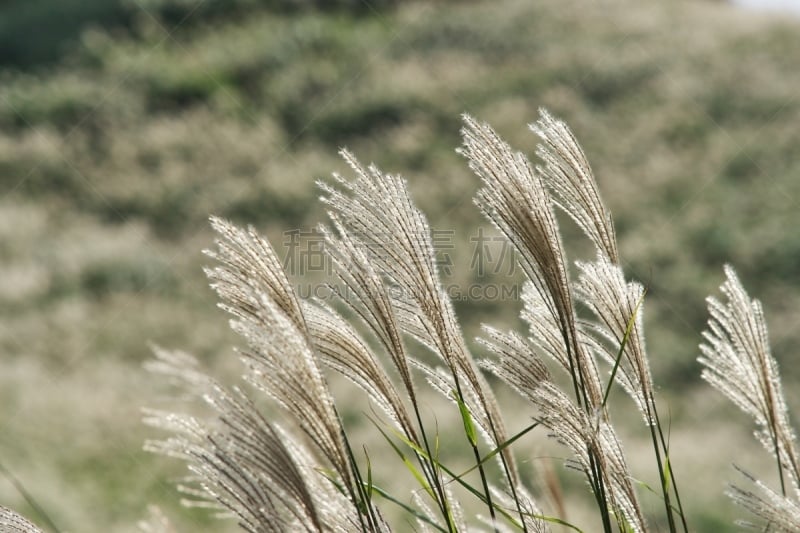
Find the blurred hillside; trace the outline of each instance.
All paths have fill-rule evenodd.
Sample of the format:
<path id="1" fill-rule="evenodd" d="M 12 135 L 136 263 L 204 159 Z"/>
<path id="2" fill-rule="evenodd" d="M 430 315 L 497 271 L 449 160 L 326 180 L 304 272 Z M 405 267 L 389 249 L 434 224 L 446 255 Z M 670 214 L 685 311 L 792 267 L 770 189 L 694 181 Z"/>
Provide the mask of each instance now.
<path id="1" fill-rule="evenodd" d="M 403 173 L 434 228 L 444 232 L 443 259 L 453 262 L 449 281 L 458 285 L 518 282 L 501 267 L 482 273 L 471 267 L 480 228 L 493 235 L 470 202 L 478 183 L 457 153 L 461 112 L 490 122 L 514 146 L 532 155 L 536 140 L 526 127 L 544 106 L 569 123 L 585 149 L 616 222 L 628 273 L 649 285 L 646 317 L 653 368 L 677 419 L 690 425 L 722 411 L 715 399 L 691 407 L 680 397 L 695 398 L 700 386 L 695 358 L 705 319 L 704 296 L 717 291 L 725 261 L 734 264 L 751 293 L 764 301 L 775 351 L 787 378 L 800 378 L 789 359 L 800 340 L 800 232 L 800 100 L 800 21 L 788 17 L 740 11 L 720 2 L 580 2 L 576 0 L 436 2 L 273 0 L 11 0 L 0 5 L 0 355 L 0 458 L 42 502 L 62 529 L 74 531 L 125 531 L 142 516 L 147 502 L 161 502 L 188 532 L 205 524 L 204 513 L 179 511 L 171 481 L 182 467 L 140 452 L 142 441 L 154 432 L 141 426 L 139 407 L 157 404 L 155 387 L 141 369 L 150 342 L 192 351 L 224 375 L 235 373 L 234 339 L 203 278 L 201 250 L 213 242 L 205 220 L 212 213 L 257 226 L 278 247 L 291 243 L 291 229 L 306 232 L 324 219 L 313 182 L 345 169 L 335 152 L 343 146 L 387 171 Z M 734 453 L 695 459 L 722 470 L 696 505 L 697 530 L 729 525 L 731 512 L 721 492 Z M 488 299 L 456 304 L 471 337 L 481 321 L 516 323 L 519 302 Z M 8 482 L 0 478 L 0 502 L 37 517 Z M 575 257 L 584 257 L 587 249 L 569 223 L 564 225 Z M 800 394 L 789 398 L 800 409 Z"/>

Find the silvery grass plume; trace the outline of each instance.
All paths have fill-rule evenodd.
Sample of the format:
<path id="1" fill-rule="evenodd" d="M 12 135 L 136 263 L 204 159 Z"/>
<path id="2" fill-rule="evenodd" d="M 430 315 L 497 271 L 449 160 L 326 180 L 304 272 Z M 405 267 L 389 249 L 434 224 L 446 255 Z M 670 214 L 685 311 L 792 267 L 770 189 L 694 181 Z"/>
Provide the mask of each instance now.
<path id="1" fill-rule="evenodd" d="M 650 373 L 645 351 L 641 307 L 644 290 L 640 284 L 626 282 L 620 267 L 612 219 L 601 200 L 588 162 L 567 126 L 543 111 L 540 120 L 530 128 L 543 140 L 537 152 L 545 166 L 535 167 L 522 153 L 513 151 L 490 127 L 465 116 L 463 153 L 484 184 L 475 202 L 514 247 L 528 281 L 524 291 L 523 319 L 530 325 L 530 336 L 527 340 L 514 333 L 505 334 L 486 327 L 486 338 L 481 341 L 499 358 L 483 364 L 537 406 L 543 423 L 575 454 L 576 466 L 585 473 L 597 500 L 605 530 L 610 530 L 614 521 L 621 530 L 643 531 L 647 529 L 620 443 L 613 428 L 606 406 L 611 383 L 604 385 L 598 367 L 598 358 L 611 364 L 613 377 L 633 398 L 650 426 L 670 529 L 677 529 L 675 514 L 680 515 L 684 531 L 686 527 L 676 488 L 677 514 L 672 504 L 668 486 L 676 481 L 664 465 L 667 446 L 659 427 Z M 595 245 L 597 256 L 595 263 L 578 263 L 581 275 L 576 283 L 570 280 L 566 257 L 553 207 L 559 207 L 573 219 Z M 541 355 L 549 356 L 568 375 L 572 383 L 573 400 L 552 382 Z M 575 303 L 583 303 L 594 316 L 579 318 Z"/>
<path id="2" fill-rule="evenodd" d="M 723 303 L 714 297 L 707 298 L 709 313 L 708 330 L 703 333 L 705 343 L 700 346 L 702 355 L 699 360 L 704 367 L 702 377 L 727 397 L 744 412 L 752 416 L 756 424 L 755 436 L 776 461 L 780 492 L 776 492 L 763 483 L 745 474 L 754 484 L 755 492 L 732 486 L 729 494 L 736 502 L 766 521 L 770 530 L 800 531 L 800 472 L 796 444 L 796 436 L 792 427 L 782 388 L 778 365 L 771 353 L 766 323 L 760 302 L 749 297 L 733 269 L 726 265 L 725 270 L 726 280 L 720 288 L 727 301 Z"/>
<path id="3" fill-rule="evenodd" d="M 15 512 L 0 505 L 0 531 L 7 533 L 42 533 L 42 531 L 26 519 Z"/>

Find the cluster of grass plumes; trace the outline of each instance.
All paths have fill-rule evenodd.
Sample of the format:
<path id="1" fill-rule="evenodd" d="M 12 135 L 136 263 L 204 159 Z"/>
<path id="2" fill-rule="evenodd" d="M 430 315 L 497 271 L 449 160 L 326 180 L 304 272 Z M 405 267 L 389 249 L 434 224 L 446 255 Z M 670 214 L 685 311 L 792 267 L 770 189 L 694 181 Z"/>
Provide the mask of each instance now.
<path id="1" fill-rule="evenodd" d="M 204 398 L 217 414 L 210 421 L 170 412 L 151 412 L 147 422 L 174 432 L 170 439 L 147 444 L 149 449 L 182 457 L 189 463 L 194 483 L 182 487 L 197 503 L 218 507 L 235 516 L 247 531 L 388 531 L 382 506 L 399 505 L 422 531 L 461 531 L 481 524 L 491 530 L 549 531 L 551 524 L 579 528 L 545 512 L 537 502 L 536 480 L 521 479 L 511 445 L 521 434 L 508 435 L 500 406 L 479 367 L 489 370 L 531 403 L 531 424 L 522 433 L 542 427 L 571 453 L 568 465 L 585 476 L 605 531 L 649 531 L 637 487 L 607 405 L 611 388 L 619 386 L 633 399 L 651 439 L 665 521 L 670 531 L 688 531 L 677 481 L 658 408 L 647 357 L 642 314 L 646 288 L 625 278 L 621 267 L 614 227 L 582 150 L 566 125 L 544 112 L 531 128 L 540 138 L 538 167 L 505 143 L 489 126 L 464 116 L 462 153 L 483 183 L 475 203 L 513 247 L 525 277 L 522 317 L 529 327 L 528 335 L 485 327 L 480 343 L 491 355 L 477 361 L 470 352 L 437 271 L 435 251 L 426 217 L 414 206 L 404 180 L 358 162 L 348 151 L 342 155 L 355 174 L 354 181 L 335 174 L 333 184 L 320 183 L 331 224 L 320 228 L 339 290 L 337 303 L 298 299 L 275 251 L 252 229 L 242 230 L 221 219 L 212 219 L 219 238 L 216 250 L 208 253 L 219 265 L 206 271 L 237 331 L 248 343 L 241 353 L 249 383 L 272 399 L 288 416 L 286 425 L 266 418 L 242 388 L 227 389 L 201 373 L 189 355 L 159 351 L 151 369 L 183 381 L 186 390 Z M 732 497 L 775 529 L 798 530 L 798 473 L 796 451 L 774 359 L 770 355 L 760 306 L 750 301 L 730 269 L 723 290 L 731 301 L 726 305 L 709 299 L 711 318 L 703 349 L 706 379 L 757 419 L 760 439 L 776 457 L 781 488 L 778 494 L 759 481 L 754 492 L 732 487 Z M 350 440 L 325 375 L 326 369 L 340 373 L 364 390 L 382 416 L 375 426 L 416 484 L 412 499 L 387 492 L 373 482 L 373 462 L 365 449 Z M 471 476 L 450 469 L 434 421 L 425 419 L 418 399 L 423 382 L 452 401 L 452 414 L 462 419 L 464 440 L 473 456 Z M 572 279 L 555 212 L 557 207 L 571 217 L 595 246 L 596 260 L 576 263 L 578 278 Z M 455 485 L 464 488 L 466 496 L 456 496 Z"/>
<path id="2" fill-rule="evenodd" d="M 356 176 L 352 181 L 335 174 L 333 184 L 320 183 L 331 224 L 319 227 L 336 280 L 336 302 L 298 298 L 275 250 L 253 228 L 241 229 L 217 217 L 211 221 L 219 237 L 207 275 L 246 345 L 240 352 L 250 387 L 225 387 L 201 371 L 197 360 L 186 354 L 158 349 L 149 369 L 179 384 L 189 397 L 199 398 L 212 408 L 213 417 L 149 409 L 146 422 L 172 433 L 166 440 L 147 442 L 148 450 L 183 458 L 192 473 L 181 486 L 188 504 L 213 507 L 248 531 L 389 531 L 384 506 L 399 506 L 419 531 L 453 532 L 477 528 L 499 531 L 545 532 L 554 527 L 581 529 L 546 510 L 536 479 L 522 479 L 512 447 L 519 437 L 543 428 L 570 453 L 567 466 L 585 476 L 604 532 L 650 531 L 636 480 L 612 420 L 607 398 L 615 386 L 625 391 L 638 409 L 651 440 L 659 487 L 650 491 L 663 501 L 663 522 L 670 531 L 689 531 L 673 464 L 649 368 L 642 315 L 646 289 L 623 275 L 612 218 L 603 204 L 586 158 L 567 126 L 544 112 L 531 128 L 540 138 L 538 167 L 504 142 L 490 127 L 465 115 L 461 152 L 483 183 L 475 202 L 511 245 L 525 276 L 521 317 L 530 326 L 527 335 L 486 326 L 479 342 L 489 356 L 477 359 L 472 355 L 437 270 L 435 250 L 426 217 L 414 206 L 404 179 L 361 164 L 348 151 L 342 154 Z M 722 290 L 729 302 L 709 299 L 710 322 L 701 348 L 704 377 L 758 422 L 757 437 L 776 458 L 780 492 L 751 477 L 754 489 L 731 487 L 730 496 L 775 531 L 800 531 L 800 474 L 795 441 L 759 303 L 749 298 L 730 267 Z M 350 437 L 325 372 L 338 372 L 363 390 L 373 403 L 375 430 L 383 435 L 388 453 L 406 468 L 415 488 L 411 495 L 392 494 L 378 485 L 370 453 Z M 500 406 L 480 367 L 506 382 L 530 403 L 530 425 L 517 434 L 508 434 Z M 573 219 L 595 247 L 595 260 L 576 263 L 577 278 L 571 274 L 556 215 L 556 207 Z M 449 399 L 464 431 L 443 442 L 435 419 L 428 419 L 419 400 L 424 385 Z M 471 453 L 472 466 L 464 473 L 449 467 L 446 449 L 458 437 Z M 12 531 L 36 531 L 31 524 L 0 508 L 0 525 L 10 524 Z M 170 525 L 157 511 L 142 527 L 145 531 L 167 531 Z M 268 416 L 253 391 L 264 393 L 282 416 Z"/>

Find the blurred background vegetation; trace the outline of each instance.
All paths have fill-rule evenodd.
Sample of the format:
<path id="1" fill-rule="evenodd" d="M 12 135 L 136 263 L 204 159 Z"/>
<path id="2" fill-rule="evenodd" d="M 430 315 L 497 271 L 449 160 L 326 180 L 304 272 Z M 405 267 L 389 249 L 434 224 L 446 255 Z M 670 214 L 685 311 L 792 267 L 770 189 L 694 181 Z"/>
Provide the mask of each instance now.
<path id="1" fill-rule="evenodd" d="M 5 0 L 0 7 L 0 461 L 26 486 L 64 531 L 130 531 L 150 501 L 159 503 L 184 531 L 225 528 L 202 512 L 181 510 L 172 484 L 183 466 L 141 452 L 142 441 L 155 433 L 140 424 L 140 406 L 158 404 L 161 389 L 141 370 L 151 342 L 193 352 L 219 375 L 236 376 L 235 340 L 204 279 L 202 250 L 213 242 L 206 220 L 212 213 L 257 226 L 279 248 L 289 242 L 288 229 L 308 230 L 324 219 L 313 182 L 345 169 L 335 152 L 343 145 L 387 171 L 403 173 L 434 228 L 448 232 L 444 261 L 453 262 L 448 284 L 515 284 L 519 278 L 469 269 L 482 221 L 471 201 L 478 182 L 455 152 L 462 111 L 488 121 L 516 147 L 532 155 L 536 140 L 526 127 L 542 105 L 568 122 L 582 143 L 615 218 L 628 273 L 649 286 L 645 320 L 655 376 L 672 414 L 673 464 L 690 497 L 691 524 L 699 531 L 727 531 L 736 513 L 722 494 L 733 461 L 753 470 L 760 468 L 748 425 L 700 382 L 695 358 L 706 315 L 703 297 L 718 290 L 725 261 L 734 264 L 750 292 L 764 301 L 775 353 L 782 364 L 791 404 L 800 409 L 799 366 L 791 364 L 800 336 L 800 209 L 800 18 L 745 10 L 717 1 L 637 2 L 630 0 L 450 1 L 334 0 Z M 516 326 L 519 302 L 482 299 L 456 305 L 470 338 L 481 321 Z M 0 477 L 0 502 L 38 519 L 8 478 Z M 568 223 L 564 226 L 575 258 L 588 250 Z M 627 445 L 634 464 L 651 464 L 635 442 Z"/>

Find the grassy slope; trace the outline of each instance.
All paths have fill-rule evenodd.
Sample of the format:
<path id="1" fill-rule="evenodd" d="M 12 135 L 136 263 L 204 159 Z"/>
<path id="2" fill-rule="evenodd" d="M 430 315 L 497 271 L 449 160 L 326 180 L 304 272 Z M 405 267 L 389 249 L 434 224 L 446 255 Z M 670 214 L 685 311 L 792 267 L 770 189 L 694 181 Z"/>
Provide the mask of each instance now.
<path id="1" fill-rule="evenodd" d="M 435 228 L 454 231 L 455 283 L 486 282 L 468 270 L 478 216 L 470 201 L 477 184 L 453 149 L 458 143 L 459 113 L 466 111 L 491 122 L 514 145 L 531 153 L 536 140 L 524 127 L 543 105 L 568 121 L 583 144 L 615 216 L 629 272 L 650 285 L 647 320 L 656 376 L 665 389 L 687 391 L 696 383 L 695 349 L 705 315 L 703 298 L 720 284 L 722 262 L 734 263 L 749 289 L 764 300 L 778 358 L 785 361 L 800 336 L 792 327 L 800 312 L 797 272 L 800 177 L 797 87 L 800 83 L 797 21 L 755 17 L 716 3 L 640 4 L 623 0 L 593 4 L 551 0 L 534 3 L 515 1 L 450 5 L 410 3 L 394 11 L 281 14 L 241 2 L 235 18 L 204 11 L 180 24 L 175 1 L 162 14 L 163 26 L 144 14 L 135 18 L 133 33 L 93 30 L 84 34 L 79 51 L 57 68 L 34 75 L 6 73 L 0 91 L 0 345 L 2 349 L 0 458 L 37 494 L 65 530 L 117 531 L 136 520 L 147 501 L 175 501 L 166 480 L 181 470 L 139 451 L 142 439 L 154 433 L 139 426 L 138 406 L 153 403 L 154 387 L 140 369 L 148 341 L 192 350 L 222 372 L 233 373 L 229 347 L 235 342 L 202 279 L 200 250 L 212 241 L 204 222 L 209 212 L 256 224 L 279 245 L 287 228 L 309 228 L 323 217 L 312 182 L 342 167 L 334 152 L 342 145 L 389 170 L 404 173 Z M 517 303 L 485 301 L 457 307 L 471 335 L 480 320 L 514 322 Z M 723 516 L 724 499 L 712 488 L 700 498 L 697 513 Z M 687 428 L 719 412 L 716 402 L 681 418 Z M 0 480 L 0 502 L 26 509 L 9 484 Z M 680 416 L 685 405 L 675 398 L 672 410 Z M 713 472 L 719 489 L 728 472 Z M 797 371 L 784 364 L 787 377 L 797 378 Z M 203 517 L 184 513 L 187 525 Z M 722 466 L 736 457 L 717 457 Z"/>

